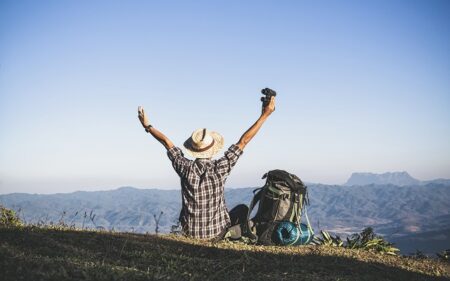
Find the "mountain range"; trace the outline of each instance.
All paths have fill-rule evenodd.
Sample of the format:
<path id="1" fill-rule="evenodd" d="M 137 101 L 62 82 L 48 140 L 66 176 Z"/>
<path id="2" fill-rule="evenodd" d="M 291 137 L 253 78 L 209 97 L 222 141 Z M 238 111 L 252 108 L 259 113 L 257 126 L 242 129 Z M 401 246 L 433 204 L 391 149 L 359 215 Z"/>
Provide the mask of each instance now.
<path id="1" fill-rule="evenodd" d="M 344 185 L 348 186 L 357 185 L 367 185 L 374 184 L 379 185 L 390 184 L 399 186 L 416 185 L 425 185 L 431 183 L 441 184 L 445 184 L 450 185 L 450 179 L 438 179 L 426 181 L 421 181 L 412 177 L 405 171 L 401 172 L 388 172 L 381 174 L 370 173 L 366 172 L 360 173 L 353 173 Z"/>
<path id="2" fill-rule="evenodd" d="M 398 244 L 403 253 L 407 254 L 417 249 L 427 253 L 433 253 L 450 248 L 450 186 L 445 179 L 441 182 L 417 183 L 405 185 L 397 180 L 398 184 L 338 185 L 308 184 L 310 203 L 308 210 L 308 215 L 316 232 L 323 229 L 344 237 L 370 226 L 374 228 L 375 232 Z M 115 190 L 88 192 L 83 191 L 46 195 L 17 193 L 0 195 L 0 204 L 17 211 L 20 217 L 29 223 L 55 224 L 61 222 L 79 227 L 113 229 L 119 231 L 142 232 L 155 232 L 156 220 L 162 213 L 158 228 L 162 232 L 169 232 L 172 226 L 177 224 L 181 203 L 180 190 L 142 189 L 130 187 L 123 187 Z M 234 189 L 226 188 L 225 194 L 227 206 L 230 209 L 239 203 L 249 204 L 255 187 Z"/>

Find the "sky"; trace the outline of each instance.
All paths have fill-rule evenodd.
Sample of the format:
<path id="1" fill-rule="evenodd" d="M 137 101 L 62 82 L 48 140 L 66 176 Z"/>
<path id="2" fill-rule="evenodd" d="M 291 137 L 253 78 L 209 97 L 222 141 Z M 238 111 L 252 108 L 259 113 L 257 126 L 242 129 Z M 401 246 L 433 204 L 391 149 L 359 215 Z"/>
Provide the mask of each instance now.
<path id="1" fill-rule="evenodd" d="M 262 186 L 262 174 L 271 169 L 284 169 L 309 182 L 343 184 L 353 172 L 382 172 L 404 171 L 421 180 L 450 177 L 450 1 L 425 1 L 161 1 L 37 1 L 1 0 L 0 5 L 0 192 L 55 193 L 79 190 L 105 190 L 125 186 L 168 189 L 179 188 L 179 179 L 170 164 L 164 148 L 141 127 L 137 117 L 137 107 L 142 104 L 154 127 L 158 128 L 180 147 L 196 128 L 206 128 L 221 133 L 225 139 L 225 148 L 236 142 L 258 117 L 261 111 L 260 90 L 269 86 L 277 91 L 276 110 L 245 150 L 227 181 L 227 188 Z"/>

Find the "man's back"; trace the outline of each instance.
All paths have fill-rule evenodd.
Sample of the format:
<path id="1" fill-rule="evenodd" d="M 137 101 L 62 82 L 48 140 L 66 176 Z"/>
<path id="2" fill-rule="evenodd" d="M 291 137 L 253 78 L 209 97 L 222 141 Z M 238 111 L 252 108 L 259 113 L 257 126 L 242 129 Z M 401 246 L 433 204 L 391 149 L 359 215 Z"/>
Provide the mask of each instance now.
<path id="1" fill-rule="evenodd" d="M 232 145 L 225 153 L 223 157 L 217 160 L 204 159 L 188 160 L 177 146 L 168 150 L 168 155 L 176 172 L 180 177 L 182 189 L 182 209 L 180 215 L 180 221 L 186 234 L 196 238 L 213 238 L 218 236 L 226 227 L 230 225 L 230 220 L 226 206 L 224 196 L 224 186 L 227 178 L 242 152 L 236 145 Z"/>

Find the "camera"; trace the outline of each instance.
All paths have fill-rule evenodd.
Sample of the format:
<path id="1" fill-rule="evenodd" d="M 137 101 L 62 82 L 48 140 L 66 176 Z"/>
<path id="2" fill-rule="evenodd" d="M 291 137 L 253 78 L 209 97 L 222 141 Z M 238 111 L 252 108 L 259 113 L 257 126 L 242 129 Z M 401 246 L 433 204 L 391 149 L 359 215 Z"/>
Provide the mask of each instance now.
<path id="1" fill-rule="evenodd" d="M 261 98 L 262 103 L 263 101 L 263 105 L 264 107 L 268 105 L 272 96 L 276 97 L 276 92 L 273 90 L 269 88 L 265 88 L 261 90 L 261 93 L 266 96 L 262 97 Z"/>

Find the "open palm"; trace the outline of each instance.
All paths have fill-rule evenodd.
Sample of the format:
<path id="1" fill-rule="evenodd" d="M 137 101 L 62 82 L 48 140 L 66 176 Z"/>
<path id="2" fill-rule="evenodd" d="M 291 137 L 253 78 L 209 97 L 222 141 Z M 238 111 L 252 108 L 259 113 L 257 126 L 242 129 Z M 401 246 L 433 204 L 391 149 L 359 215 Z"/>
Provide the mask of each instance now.
<path id="1" fill-rule="evenodd" d="M 138 109 L 138 117 L 143 127 L 146 127 L 150 125 L 150 123 L 146 114 L 144 111 L 144 108 L 141 106 L 139 106 Z"/>

